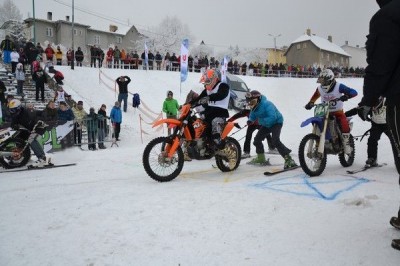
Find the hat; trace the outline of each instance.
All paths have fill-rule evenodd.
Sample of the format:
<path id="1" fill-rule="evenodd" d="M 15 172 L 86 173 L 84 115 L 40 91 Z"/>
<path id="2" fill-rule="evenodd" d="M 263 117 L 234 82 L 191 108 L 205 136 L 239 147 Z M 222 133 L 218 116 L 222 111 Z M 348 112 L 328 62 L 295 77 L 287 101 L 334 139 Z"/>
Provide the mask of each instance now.
<path id="1" fill-rule="evenodd" d="M 94 112 L 96 110 L 92 107 L 90 107 L 90 112 Z"/>
<path id="2" fill-rule="evenodd" d="M 77 105 L 83 105 L 83 101 L 78 101 Z"/>
<path id="3" fill-rule="evenodd" d="M 106 105 L 104 104 L 102 104 L 101 107 L 105 107 L 106 109 Z"/>

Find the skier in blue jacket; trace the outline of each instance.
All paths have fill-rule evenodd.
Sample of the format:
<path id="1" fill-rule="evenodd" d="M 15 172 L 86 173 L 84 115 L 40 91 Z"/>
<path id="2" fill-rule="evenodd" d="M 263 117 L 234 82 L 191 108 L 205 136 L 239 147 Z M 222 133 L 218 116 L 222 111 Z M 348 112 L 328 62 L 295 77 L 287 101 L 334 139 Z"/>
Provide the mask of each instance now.
<path id="1" fill-rule="evenodd" d="M 279 153 L 284 159 L 284 169 L 286 169 L 297 166 L 295 162 L 290 155 L 291 150 L 286 147 L 280 140 L 280 135 L 284 120 L 282 115 L 276 107 L 276 106 L 257 90 L 254 90 L 246 94 L 246 100 L 251 110 L 247 124 L 251 125 L 257 121 L 261 127 L 255 137 L 253 143 L 256 148 L 257 157 L 250 161 L 249 164 L 258 165 L 267 165 L 268 163 L 265 158 L 263 141 L 269 133 L 272 135 L 272 143 L 277 149 Z"/>

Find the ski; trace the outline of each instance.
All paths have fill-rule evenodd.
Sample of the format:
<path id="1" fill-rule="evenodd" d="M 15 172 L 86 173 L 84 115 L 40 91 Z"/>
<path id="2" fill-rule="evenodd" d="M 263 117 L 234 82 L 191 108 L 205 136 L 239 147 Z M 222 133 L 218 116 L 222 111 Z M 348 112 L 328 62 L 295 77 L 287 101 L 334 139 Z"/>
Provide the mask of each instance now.
<path id="1" fill-rule="evenodd" d="M 388 164 L 384 163 L 383 164 L 379 164 L 376 166 L 364 166 L 361 168 L 353 170 L 347 170 L 346 172 L 349 174 L 353 174 L 365 171 L 372 168 L 382 167 Z"/>
<path id="2" fill-rule="evenodd" d="M 293 166 L 295 167 L 285 168 L 287 169 L 277 168 L 273 168 L 265 172 L 264 171 L 264 175 L 270 176 L 273 175 L 288 171 L 294 170 L 298 168 L 300 168 L 300 166 Z"/>
<path id="3" fill-rule="evenodd" d="M 55 168 L 64 167 L 73 166 L 77 164 L 75 163 L 70 163 L 66 164 L 61 164 L 53 165 L 55 164 L 45 166 L 43 167 L 37 167 L 29 166 L 25 168 L 12 169 L 1 171 L 0 172 L 0 173 L 17 172 L 25 171 L 36 170 L 42 170 Z"/>

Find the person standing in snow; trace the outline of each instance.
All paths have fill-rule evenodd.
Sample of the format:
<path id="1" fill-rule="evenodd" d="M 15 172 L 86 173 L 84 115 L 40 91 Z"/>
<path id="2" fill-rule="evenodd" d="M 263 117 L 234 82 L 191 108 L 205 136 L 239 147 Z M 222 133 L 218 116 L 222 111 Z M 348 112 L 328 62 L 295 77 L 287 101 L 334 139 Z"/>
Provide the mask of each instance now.
<path id="1" fill-rule="evenodd" d="M 116 101 L 110 113 L 110 117 L 114 133 L 113 139 L 114 137 L 116 141 L 119 141 L 120 127 L 120 126 L 122 122 L 122 113 L 120 107 L 120 102 Z"/>
<path id="2" fill-rule="evenodd" d="M 98 143 L 99 149 L 106 149 L 105 145 L 104 144 L 104 140 L 107 135 L 108 129 L 107 131 L 108 126 L 107 123 L 107 119 L 109 119 L 106 112 L 106 105 L 104 104 L 103 103 L 98 111 Z"/>
<path id="3" fill-rule="evenodd" d="M 118 101 L 120 104 L 120 106 L 123 100 L 124 102 L 123 111 L 126 112 L 127 110 L 128 92 L 128 85 L 131 81 L 131 79 L 127 76 L 121 76 L 116 79 L 116 83 L 118 84 L 119 88 Z"/>
<path id="4" fill-rule="evenodd" d="M 74 127 L 74 143 L 81 147 L 82 131 L 83 123 L 85 118 L 87 114 L 83 108 L 83 101 L 78 101 L 77 105 L 72 108 L 75 120 Z"/>
<path id="5" fill-rule="evenodd" d="M 179 107 L 178 101 L 177 100 L 173 98 L 173 93 L 172 91 L 168 91 L 167 93 L 167 97 L 164 101 L 162 110 L 166 113 L 167 118 L 176 119 Z M 168 127 L 168 135 L 172 134 L 171 133 L 171 128 Z"/>
<path id="6" fill-rule="evenodd" d="M 17 65 L 15 74 L 17 82 L 17 94 L 22 97 L 22 99 L 24 98 L 23 87 L 25 80 L 25 74 L 23 69 L 23 65 L 22 63 L 18 63 Z"/>
<path id="7" fill-rule="evenodd" d="M 358 114 L 362 120 L 366 120 L 372 107 L 377 105 L 381 96 L 386 97 L 386 121 L 393 139 L 392 146 L 396 168 L 399 175 L 399 185 L 400 183 L 400 86 L 400 1 L 388 0 L 376 0 L 380 8 L 373 16 L 370 21 L 369 30 L 366 43 L 367 59 L 368 64 L 365 70 L 363 93 L 363 97 L 359 105 Z M 397 216 L 391 218 L 390 223 L 393 227 L 400 229 L 400 207 Z M 400 239 L 393 239 L 391 244 L 393 248 L 400 250 Z"/>

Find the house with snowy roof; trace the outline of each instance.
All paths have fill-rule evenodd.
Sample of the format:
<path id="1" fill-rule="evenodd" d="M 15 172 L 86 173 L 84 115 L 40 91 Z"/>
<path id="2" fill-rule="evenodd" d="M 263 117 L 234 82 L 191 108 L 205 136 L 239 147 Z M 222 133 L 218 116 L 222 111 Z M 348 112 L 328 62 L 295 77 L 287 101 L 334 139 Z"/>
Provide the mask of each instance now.
<path id="1" fill-rule="evenodd" d="M 127 50 L 134 50 L 134 42 L 140 40 L 145 36 L 139 33 L 135 26 L 122 26 L 118 27 L 114 25 L 110 25 L 108 30 L 102 29 L 95 29 L 88 25 L 74 22 L 74 48 L 81 47 L 82 51 L 89 51 L 91 45 L 95 45 L 102 48 L 103 50 L 107 50 L 110 47 L 118 46 Z M 71 33 L 72 23 L 67 15 L 64 20 L 52 20 L 52 12 L 47 12 L 47 19 L 29 18 L 24 20 L 29 33 L 28 39 L 33 39 L 33 28 L 35 28 L 36 42 L 40 42 L 42 45 L 46 43 L 51 43 L 69 48 L 72 46 L 72 37 Z"/>
<path id="2" fill-rule="evenodd" d="M 351 55 L 346 52 L 339 46 L 332 42 L 332 36 L 328 36 L 327 39 L 311 34 L 311 30 L 307 28 L 306 34 L 301 36 L 291 43 L 285 54 L 287 62 L 287 64 L 292 65 L 314 66 L 319 67 L 348 67 Z"/>

